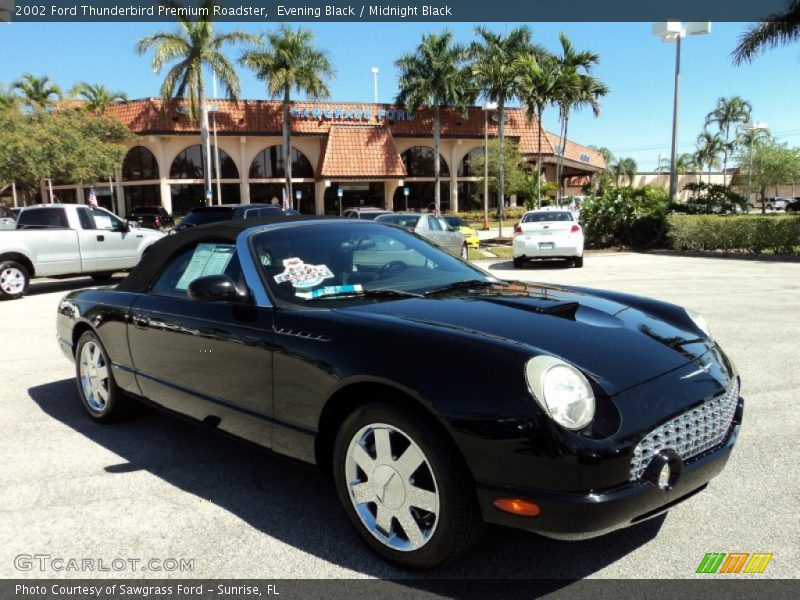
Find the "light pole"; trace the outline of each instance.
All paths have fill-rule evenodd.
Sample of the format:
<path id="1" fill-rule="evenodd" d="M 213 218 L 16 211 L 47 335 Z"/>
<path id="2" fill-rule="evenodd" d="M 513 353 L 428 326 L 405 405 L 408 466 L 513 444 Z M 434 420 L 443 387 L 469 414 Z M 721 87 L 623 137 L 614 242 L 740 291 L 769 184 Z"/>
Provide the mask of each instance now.
<path id="1" fill-rule="evenodd" d="M 754 133 L 750 137 L 748 163 L 749 161 L 748 174 L 747 199 L 748 204 L 750 206 L 752 190 L 752 177 L 753 155 L 753 148 L 756 136 L 756 134 Z M 767 123 L 755 122 L 750 121 L 740 128 L 745 131 L 754 132 L 762 130 L 767 130 L 768 128 Z M 762 201 L 762 212 L 765 213 L 765 205 Z"/>
<path id="2" fill-rule="evenodd" d="M 215 103 L 208 107 L 208 111 L 212 112 L 214 145 L 214 155 L 216 178 L 217 200 L 217 204 L 222 204 L 221 191 L 221 185 L 220 180 L 221 176 L 220 169 L 220 160 L 217 133 L 216 114 L 219 110 L 219 104 Z M 215 101 L 217 97 L 217 84 L 216 75 L 214 71 L 212 80 L 213 84 L 213 94 Z"/>
<path id="3" fill-rule="evenodd" d="M 673 116 L 671 149 L 670 160 L 669 201 L 671 207 L 677 194 L 677 174 L 676 169 L 678 133 L 679 99 L 681 52 L 681 39 L 687 35 L 700 35 L 709 34 L 711 30 L 711 22 L 693 22 L 668 21 L 656 23 L 652 26 L 652 33 L 660 38 L 663 43 L 676 43 L 676 53 L 674 83 Z"/>
<path id="4" fill-rule="evenodd" d="M 489 162 L 488 145 L 488 119 L 489 111 L 497 109 L 497 102 L 486 102 L 482 107 L 485 115 L 484 140 L 484 193 L 483 197 L 484 209 L 484 229 L 489 229 L 488 208 L 488 166 Z"/>
<path id="5" fill-rule="evenodd" d="M 378 104 L 378 79 L 379 67 L 372 67 L 371 72 L 373 76 L 374 88 L 374 102 Z"/>

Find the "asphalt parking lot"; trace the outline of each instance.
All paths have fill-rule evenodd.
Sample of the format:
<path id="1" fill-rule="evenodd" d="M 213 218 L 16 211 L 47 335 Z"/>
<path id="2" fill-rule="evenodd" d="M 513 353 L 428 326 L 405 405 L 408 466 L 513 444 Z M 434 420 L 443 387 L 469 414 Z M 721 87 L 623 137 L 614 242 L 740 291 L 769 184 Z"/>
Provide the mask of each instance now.
<path id="1" fill-rule="evenodd" d="M 0 460 L 0 577 L 107 577 L 299 578 L 406 577 L 370 554 L 347 523 L 330 484 L 312 471 L 152 411 L 113 426 L 94 425 L 83 413 L 73 381 L 73 367 L 59 352 L 54 337 L 55 308 L 64 291 L 92 285 L 91 279 L 36 282 L 23 300 L 0 303 L 1 342 Z M 799 577 L 800 491 L 797 462 L 800 327 L 797 320 L 800 295 L 800 263 L 610 253 L 588 255 L 583 270 L 549 262 L 514 271 L 509 260 L 479 262 L 500 277 L 609 288 L 651 296 L 693 307 L 706 316 L 717 339 L 740 369 L 747 404 L 742 435 L 725 472 L 705 491 L 661 518 L 592 541 L 559 542 L 512 530 L 491 527 L 480 544 L 464 558 L 435 572 L 435 577 L 460 578 L 690 578 L 706 552 L 771 552 L 775 556 L 762 577 Z M 23 553 L 68 558 L 194 559 L 192 572 L 65 572 L 16 570 L 14 558 Z"/>

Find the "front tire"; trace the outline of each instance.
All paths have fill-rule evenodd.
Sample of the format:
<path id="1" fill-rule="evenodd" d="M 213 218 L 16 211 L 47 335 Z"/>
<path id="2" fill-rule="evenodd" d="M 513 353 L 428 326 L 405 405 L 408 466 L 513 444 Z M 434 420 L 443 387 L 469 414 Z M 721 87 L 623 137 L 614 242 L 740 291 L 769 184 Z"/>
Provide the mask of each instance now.
<path id="1" fill-rule="evenodd" d="M 4 261 L 0 263 L 0 298 L 6 300 L 16 299 L 22 297 L 27 290 L 30 280 L 30 276 L 26 268 L 19 263 L 12 261 Z"/>
<path id="2" fill-rule="evenodd" d="M 124 396 L 122 392 L 115 383 L 109 358 L 101 342 L 93 331 L 87 331 L 82 334 L 77 344 L 75 358 L 77 387 L 83 405 L 89 416 L 96 421 L 106 423 L 116 420 L 125 414 L 130 400 Z"/>
<path id="3" fill-rule="evenodd" d="M 524 259 L 521 257 L 514 257 L 513 260 L 513 265 L 514 269 L 523 268 L 524 264 Z"/>
<path id="4" fill-rule="evenodd" d="M 471 477 L 457 450 L 427 418 L 393 404 L 375 403 L 361 406 L 348 416 L 339 431 L 334 445 L 333 470 L 337 492 L 349 519 L 371 550 L 390 562 L 409 569 L 430 569 L 456 557 L 465 551 L 479 538 L 483 525 Z"/>

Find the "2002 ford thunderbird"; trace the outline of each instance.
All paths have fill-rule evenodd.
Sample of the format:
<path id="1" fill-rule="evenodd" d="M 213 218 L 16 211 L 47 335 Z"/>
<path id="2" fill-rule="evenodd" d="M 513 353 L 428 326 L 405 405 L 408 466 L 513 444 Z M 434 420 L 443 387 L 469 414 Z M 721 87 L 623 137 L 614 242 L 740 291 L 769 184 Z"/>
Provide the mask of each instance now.
<path id="1" fill-rule="evenodd" d="M 739 431 L 743 409 L 737 373 L 698 314 L 667 303 L 614 292 L 499 281 L 402 228 L 364 221 L 297 217 L 275 221 L 237 221 L 194 228 L 156 243 L 131 275 L 114 288 L 70 292 L 59 305 L 58 337 L 65 354 L 75 361 L 79 395 L 89 416 L 104 423 L 118 417 L 133 396 L 288 456 L 312 463 L 331 475 L 347 516 L 368 545 L 383 557 L 407 567 L 430 568 L 456 556 L 476 540 L 485 522 L 507 525 L 561 538 L 589 537 L 648 519 L 703 489 L 723 469 Z"/>

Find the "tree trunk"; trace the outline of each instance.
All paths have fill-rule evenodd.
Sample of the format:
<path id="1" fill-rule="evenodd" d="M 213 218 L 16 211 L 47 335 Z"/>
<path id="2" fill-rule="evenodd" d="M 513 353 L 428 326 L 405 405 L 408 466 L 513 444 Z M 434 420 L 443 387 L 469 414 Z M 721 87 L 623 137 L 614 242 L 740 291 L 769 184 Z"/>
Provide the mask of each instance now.
<path id="1" fill-rule="evenodd" d="M 559 145 L 561 152 L 557 152 L 556 182 L 557 186 L 557 206 L 560 206 L 562 193 L 561 184 L 561 176 L 563 169 L 563 160 L 566 141 L 566 126 L 567 116 L 565 111 L 560 109 L 561 125 L 559 141 Z"/>
<path id="2" fill-rule="evenodd" d="M 201 150 L 203 166 L 204 180 L 204 204 L 210 205 L 209 192 L 213 189 L 211 184 L 212 178 L 211 157 L 209 128 L 208 109 L 203 79 L 201 75 L 198 81 L 198 94 L 200 105 L 200 120 Z"/>
<path id="3" fill-rule="evenodd" d="M 564 134 L 562 143 L 561 162 L 561 171 L 559 174 L 558 184 L 559 186 L 559 190 L 561 190 L 558 205 L 560 208 L 563 201 L 564 194 L 563 183 L 564 176 L 563 173 L 563 166 L 567 140 L 568 130 L 568 125 L 569 113 L 566 112 L 564 122 Z"/>
<path id="4" fill-rule="evenodd" d="M 292 193 L 292 163 L 291 140 L 291 132 L 290 109 L 291 104 L 290 95 L 290 91 L 287 87 L 284 94 L 283 109 L 283 141 L 284 155 L 285 183 L 284 192 L 290 207 L 294 207 Z"/>
<path id="5" fill-rule="evenodd" d="M 541 146 L 542 136 L 542 123 L 543 107 L 541 106 L 537 106 L 538 127 L 538 142 L 537 165 L 537 208 L 541 208 L 541 180 L 543 175 L 542 164 L 542 150 Z"/>
<path id="6" fill-rule="evenodd" d="M 504 199 L 504 177 L 505 173 L 504 154 L 505 116 L 504 109 L 504 100 L 498 101 L 498 112 L 499 124 L 498 122 L 499 152 L 498 181 L 499 211 L 499 229 L 498 236 L 502 238 L 502 224 L 505 212 Z"/>
<path id="7" fill-rule="evenodd" d="M 723 186 L 727 186 L 727 169 L 728 147 L 728 138 L 729 136 L 728 129 L 726 126 L 725 133 L 725 147 L 723 151 Z"/>
<path id="8" fill-rule="evenodd" d="M 434 128 L 433 132 L 434 156 L 435 212 L 435 216 L 439 216 L 441 212 L 440 167 L 440 107 L 437 99 L 434 99 L 435 104 L 434 109 Z"/>

